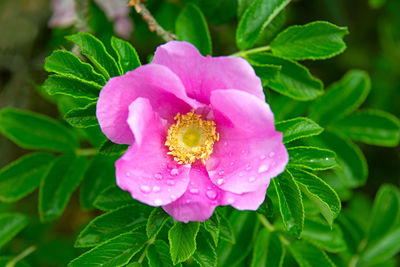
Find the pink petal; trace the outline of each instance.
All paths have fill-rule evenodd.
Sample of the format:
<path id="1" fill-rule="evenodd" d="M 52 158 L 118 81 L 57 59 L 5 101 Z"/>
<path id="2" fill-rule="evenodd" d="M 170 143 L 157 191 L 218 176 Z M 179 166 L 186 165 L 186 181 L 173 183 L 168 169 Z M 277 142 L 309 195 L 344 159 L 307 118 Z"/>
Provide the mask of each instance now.
<path id="1" fill-rule="evenodd" d="M 190 165 L 180 165 L 174 162 L 172 158 L 167 155 L 167 148 L 164 144 L 165 141 L 166 129 L 164 124 L 157 114 L 153 110 L 149 100 L 141 98 L 138 98 L 131 104 L 128 121 L 137 140 L 116 163 L 116 171 L 117 183 L 119 187 L 131 193 L 132 197 L 149 205 L 156 206 L 166 205 L 178 198 L 185 192 L 189 182 Z"/>
<path id="2" fill-rule="evenodd" d="M 222 189 L 233 193 L 240 194 L 248 192 L 253 192 L 268 185 L 271 178 L 276 176 L 283 171 L 288 161 L 288 154 L 282 142 L 282 134 L 275 131 L 272 112 L 267 104 L 261 100 L 247 93 L 234 90 L 219 90 L 213 92 L 211 98 L 211 108 L 213 109 L 218 131 L 220 135 L 220 140 L 215 144 L 213 153 L 206 163 L 206 167 L 209 173 L 212 182 Z"/>
<path id="3" fill-rule="evenodd" d="M 198 104 L 186 95 L 185 89 L 177 76 L 167 68 L 163 66 L 155 64 L 148 64 L 140 67 L 122 76 L 111 78 L 107 83 L 100 93 L 98 102 L 96 115 L 103 133 L 113 142 L 121 144 L 132 144 L 134 139 L 131 131 L 127 123 L 129 105 L 138 97 L 148 98 L 155 112 L 159 113 L 160 117 L 168 120 L 172 122 L 175 115 L 179 112 L 184 113 L 190 111 L 192 107 L 197 108 Z"/>
<path id="4" fill-rule="evenodd" d="M 257 210 L 262 203 L 264 202 L 267 188 L 269 184 L 268 182 L 267 186 L 262 187 L 257 190 L 257 191 L 246 193 L 240 194 L 236 194 L 226 191 L 224 193 L 222 201 L 221 199 L 221 204 L 224 205 L 230 205 L 239 210 Z"/>
<path id="5" fill-rule="evenodd" d="M 236 57 L 203 57 L 195 47 L 187 42 L 172 41 L 158 47 L 152 62 L 166 66 L 179 76 L 187 91 L 188 96 L 206 104 L 210 104 L 210 96 L 212 91 L 219 89 L 235 89 L 247 92 L 256 96 L 262 100 L 265 99 L 261 82 L 248 62 L 242 58 Z"/>
<path id="6" fill-rule="evenodd" d="M 221 197 L 223 196 L 223 192 L 211 182 L 203 165 L 199 164 L 195 164 L 192 168 L 189 174 L 190 182 L 185 193 L 178 199 L 172 203 L 163 207 L 164 210 L 172 216 L 175 220 L 184 222 L 193 221 L 203 221 L 211 217 L 216 206 L 219 205 Z"/>

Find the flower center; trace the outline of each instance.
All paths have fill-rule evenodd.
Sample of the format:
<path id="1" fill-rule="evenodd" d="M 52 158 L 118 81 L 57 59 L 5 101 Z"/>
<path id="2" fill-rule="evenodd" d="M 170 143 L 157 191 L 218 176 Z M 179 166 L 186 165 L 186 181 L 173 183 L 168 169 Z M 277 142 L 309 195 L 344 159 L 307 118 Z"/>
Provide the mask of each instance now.
<path id="1" fill-rule="evenodd" d="M 168 134 L 166 140 L 165 145 L 169 147 L 169 151 L 167 154 L 174 156 L 174 160 L 181 164 L 187 164 L 192 163 L 199 159 L 205 164 L 205 160 L 209 158 L 213 151 L 213 146 L 215 142 L 219 140 L 219 135 L 216 131 L 215 122 L 201 119 L 201 115 L 196 114 L 193 109 L 192 111 L 184 115 L 178 114 L 173 118 L 177 121 L 168 130 Z"/>

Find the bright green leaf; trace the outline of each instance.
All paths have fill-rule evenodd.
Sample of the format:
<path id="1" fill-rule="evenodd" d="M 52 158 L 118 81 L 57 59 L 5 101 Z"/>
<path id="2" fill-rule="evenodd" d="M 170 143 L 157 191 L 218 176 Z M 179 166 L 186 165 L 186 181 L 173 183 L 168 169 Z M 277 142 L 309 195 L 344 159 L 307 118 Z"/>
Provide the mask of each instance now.
<path id="1" fill-rule="evenodd" d="M 285 254 L 285 249 L 282 244 L 277 234 L 272 232 L 265 228 L 263 228 L 258 234 L 258 236 L 254 246 L 253 255 L 250 267 L 280 266 L 282 266 Z"/>
<path id="2" fill-rule="evenodd" d="M 46 92 L 50 95 L 65 95 L 70 96 L 76 98 L 80 98 L 92 100 L 97 100 L 101 87 L 94 83 L 76 79 L 66 76 L 54 75 L 50 75 L 46 80 L 42 86 Z"/>
<path id="3" fill-rule="evenodd" d="M 170 252 L 173 263 L 176 264 L 185 261 L 192 256 L 196 249 L 196 237 L 199 230 L 199 226 L 200 226 L 199 222 L 190 222 L 188 223 L 176 222 L 174 226 L 170 228 L 168 233 L 168 237 L 170 245 Z"/>
<path id="4" fill-rule="evenodd" d="M 175 27 L 177 36 L 179 40 L 186 41 L 191 43 L 196 46 L 202 55 L 211 55 L 212 53 L 211 39 L 206 21 L 202 12 L 195 4 L 191 3 L 186 5 L 177 18 Z"/>
<path id="5" fill-rule="evenodd" d="M 94 126 L 98 125 L 98 123 L 96 115 L 96 103 L 93 103 L 83 108 L 74 109 L 66 113 L 64 117 L 67 122 L 71 125 L 78 128 L 85 128 Z"/>
<path id="6" fill-rule="evenodd" d="M 106 50 L 102 42 L 89 33 L 80 33 L 72 35 L 65 37 L 75 43 L 81 48 L 82 52 L 94 65 L 104 76 L 107 80 L 111 77 L 122 75 L 121 74 L 117 65 L 117 64 L 110 54 Z"/>
<path id="7" fill-rule="evenodd" d="M 105 85 L 106 81 L 104 77 L 95 72 L 93 68 L 90 64 L 82 62 L 79 58 L 69 51 L 65 50 L 55 50 L 52 54 L 45 59 L 45 63 L 44 68 L 47 72 L 53 72 L 65 76 L 72 76 L 73 78 L 80 79 L 85 81 L 94 82 L 100 85 Z"/>
<path id="8" fill-rule="evenodd" d="M 370 90 L 371 84 L 368 74 L 359 70 L 352 70 L 345 74 L 343 78 L 337 82 L 329 86 L 325 95 L 315 102 L 310 111 L 310 118 L 317 122 L 322 126 L 325 126 L 342 118 L 356 110 L 365 100 Z"/>
<path id="9" fill-rule="evenodd" d="M 249 62 L 252 66 L 255 71 L 257 76 L 261 79 L 263 86 L 265 86 L 272 80 L 276 79 L 276 78 L 280 71 L 282 67 L 281 66 L 266 64 L 260 64 L 249 60 Z"/>
<path id="10" fill-rule="evenodd" d="M 324 130 L 320 126 L 313 121 L 307 118 L 303 117 L 298 117 L 290 120 L 282 121 L 276 123 L 276 130 L 283 133 L 283 143 L 288 143 L 295 140 L 320 134 Z"/>
<path id="11" fill-rule="evenodd" d="M 135 254 L 139 252 L 144 246 L 147 239 L 145 235 L 140 233 L 127 233 L 116 237 L 94 248 L 83 254 L 68 264 L 68 267 L 93 267 L 97 266 L 108 267 L 114 267 L 125 266 Z"/>
<path id="12" fill-rule="evenodd" d="M 287 149 L 288 151 L 290 160 L 288 165 L 291 166 L 299 167 L 314 170 L 324 170 L 332 168 L 337 166 L 336 157 L 335 153 L 332 151 L 327 149 L 323 149 L 315 147 L 308 147 L 300 146 L 298 147 L 292 147 Z"/>
<path id="13" fill-rule="evenodd" d="M 389 113 L 378 110 L 362 110 L 349 115 L 336 123 L 332 129 L 354 140 L 363 142 L 368 144 L 382 146 L 396 146 L 399 144 L 400 134 L 400 122 L 398 118 Z"/>
<path id="14" fill-rule="evenodd" d="M 197 244 L 195 253 L 193 255 L 193 259 L 202 267 L 213 267 L 217 266 L 217 257 L 216 252 L 212 244 L 207 240 L 202 232 L 200 232 L 197 236 L 196 240 L 196 244 Z"/>
<path id="15" fill-rule="evenodd" d="M 148 217 L 148 219 L 146 225 L 146 232 L 149 239 L 154 237 L 158 235 L 162 228 L 170 217 L 161 207 L 157 207 L 159 208 L 154 208 Z"/>
<path id="16" fill-rule="evenodd" d="M 5 108 L 0 111 L 0 132 L 21 147 L 28 149 L 41 149 L 53 151 L 71 151 L 77 148 L 79 145 L 77 140 L 70 130 L 51 118 L 35 113 L 29 111 L 14 109 L 16 108 Z"/>
<path id="17" fill-rule="evenodd" d="M 173 267 L 173 266 L 169 252 L 169 247 L 164 241 L 160 240 L 156 240 L 148 249 L 146 255 L 150 267 Z"/>
<path id="18" fill-rule="evenodd" d="M 234 244 L 236 243 L 236 239 L 231 226 L 230 222 L 223 214 L 219 213 L 218 212 L 218 216 L 220 221 L 219 225 L 220 235 L 219 235 L 221 239 L 232 244 Z"/>
<path id="19" fill-rule="evenodd" d="M 100 154 L 110 156 L 120 156 L 126 151 L 128 146 L 126 145 L 122 145 L 111 142 L 113 141 L 108 140 L 100 147 L 99 152 Z"/>
<path id="20" fill-rule="evenodd" d="M 276 57 L 268 53 L 259 53 L 246 56 L 252 63 L 280 66 L 282 66 L 278 74 L 265 85 L 277 92 L 299 101 L 308 101 L 316 98 L 323 94 L 323 85 L 320 80 L 312 76 L 307 68 L 294 61 Z"/>
<path id="21" fill-rule="evenodd" d="M 117 55 L 118 59 L 118 64 L 122 72 L 122 74 L 124 74 L 129 71 L 133 70 L 141 65 L 138 55 L 134 47 L 128 42 L 124 40 L 117 38 L 113 36 L 111 39 L 111 43 L 112 47 Z"/>
<path id="22" fill-rule="evenodd" d="M 129 192 L 121 190 L 119 187 L 115 186 L 111 186 L 100 193 L 100 194 L 96 199 L 94 203 L 94 206 L 99 209 L 104 211 L 108 211 L 113 210 L 125 205 L 138 203 L 137 201 L 133 199 Z"/>
<path id="23" fill-rule="evenodd" d="M 212 238 L 215 246 L 216 248 L 218 245 L 218 244 L 220 233 L 220 218 L 217 213 L 214 213 L 210 218 L 205 221 L 203 225 L 206 231 L 208 231 Z"/>
<path id="24" fill-rule="evenodd" d="M 254 0 L 253 2 L 247 9 L 241 18 L 236 32 L 236 43 L 238 47 L 242 50 L 250 48 L 254 45 L 262 30 L 269 25 L 272 21 L 286 6 L 291 0 Z"/>
<path id="25" fill-rule="evenodd" d="M 322 267 L 320 266 L 329 267 L 335 267 L 335 265 L 324 252 L 317 247 L 309 243 L 302 241 L 295 241 L 288 246 L 288 248 L 298 264 L 302 267 Z"/>
<path id="26" fill-rule="evenodd" d="M 37 188 L 46 173 L 54 158 L 53 154 L 39 152 L 26 155 L 22 157 L 0 170 L 0 201 L 9 202 L 14 202 L 22 198 L 30 193 Z"/>
<path id="27" fill-rule="evenodd" d="M 346 45 L 343 40 L 344 35 L 348 34 L 347 27 L 340 27 L 325 21 L 317 21 L 304 25 L 299 25 L 291 26 L 281 33 L 271 42 L 270 46 L 273 54 L 277 56 L 297 60 L 314 59 L 326 59 L 342 53 L 346 49 Z"/>
<path id="28" fill-rule="evenodd" d="M 4 214 L 0 214 L 0 248 L 6 243 L 11 240 L 14 236 L 27 226 L 29 221 L 28 217 L 22 214 L 16 213 L 2 213 Z"/>
<path id="29" fill-rule="evenodd" d="M 42 181 L 40 185 L 39 198 L 39 214 L 42 221 L 50 221 L 59 217 L 63 212 L 71 195 L 78 185 L 82 178 L 86 167 L 86 158 L 82 156 L 76 156 L 73 154 L 65 154 L 55 159 L 46 176 Z"/>

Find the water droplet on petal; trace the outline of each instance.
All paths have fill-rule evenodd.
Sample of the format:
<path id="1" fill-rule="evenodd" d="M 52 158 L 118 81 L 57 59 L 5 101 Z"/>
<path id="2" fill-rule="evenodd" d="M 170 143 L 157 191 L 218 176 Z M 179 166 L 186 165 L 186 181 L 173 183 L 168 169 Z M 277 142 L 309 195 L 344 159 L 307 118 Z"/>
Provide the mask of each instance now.
<path id="1" fill-rule="evenodd" d="M 192 188 L 188 191 L 192 194 L 198 194 L 199 193 L 199 189 L 195 188 Z"/>
<path id="2" fill-rule="evenodd" d="M 230 162 L 230 166 L 233 166 L 234 164 L 234 162 Z"/>
<path id="3" fill-rule="evenodd" d="M 170 172 L 171 175 L 173 176 L 177 176 L 179 174 L 179 170 L 175 168 L 173 168 Z"/>
<path id="4" fill-rule="evenodd" d="M 188 199 L 187 198 L 186 203 L 191 203 L 191 199 Z"/>
<path id="5" fill-rule="evenodd" d="M 270 159 L 271 158 L 275 155 L 275 152 L 270 152 L 269 155 Z"/>
<path id="6" fill-rule="evenodd" d="M 170 196 L 171 200 L 176 200 L 178 198 L 174 195 L 172 195 Z"/>
<path id="7" fill-rule="evenodd" d="M 248 166 L 247 164 L 246 171 L 250 171 L 252 168 L 249 164 Z"/>
<path id="8" fill-rule="evenodd" d="M 151 191 L 150 187 L 146 185 L 142 185 L 140 188 L 140 190 L 144 193 L 149 193 Z"/>
<path id="9" fill-rule="evenodd" d="M 161 190 L 162 189 L 158 186 L 154 186 L 153 188 L 153 192 L 160 192 Z"/>
<path id="10" fill-rule="evenodd" d="M 226 173 L 224 171 L 220 171 L 218 174 L 221 176 L 222 176 Z"/>
<path id="11" fill-rule="evenodd" d="M 161 199 L 157 198 L 154 200 L 154 204 L 160 206 L 158 205 L 162 205 L 163 201 Z"/>
<path id="12" fill-rule="evenodd" d="M 206 192 L 206 196 L 211 200 L 215 200 L 218 194 L 217 193 L 215 190 L 209 190 Z"/>
<path id="13" fill-rule="evenodd" d="M 218 179 L 217 182 L 218 185 L 222 185 L 224 183 L 224 179 Z"/>
<path id="14" fill-rule="evenodd" d="M 228 198 L 227 202 L 229 203 L 227 204 L 231 204 L 234 203 L 234 199 L 232 198 Z"/>
<path id="15" fill-rule="evenodd" d="M 162 179 L 162 175 L 160 173 L 156 173 L 154 176 L 157 180 L 161 180 Z"/>
<path id="16" fill-rule="evenodd" d="M 126 172 L 126 176 L 129 177 L 131 175 L 130 172 Z"/>
<path id="17" fill-rule="evenodd" d="M 259 158 L 261 159 L 259 160 L 262 160 L 266 158 L 266 156 L 265 155 L 261 155 Z"/>
<path id="18" fill-rule="evenodd" d="M 228 143 L 226 141 L 223 143 L 225 147 L 226 145 L 227 147 Z"/>
<path id="19" fill-rule="evenodd" d="M 243 173 L 239 173 L 238 175 L 239 177 L 243 177 L 244 174 Z"/>
<path id="20" fill-rule="evenodd" d="M 266 165 L 261 165 L 258 170 L 259 173 L 262 173 L 268 171 L 269 167 Z"/>
<path id="21" fill-rule="evenodd" d="M 170 179 L 169 179 L 166 181 L 167 185 L 171 186 L 175 185 L 175 181 Z"/>
<path id="22" fill-rule="evenodd" d="M 255 177 L 250 177 L 249 180 L 249 182 L 254 182 L 255 181 Z"/>

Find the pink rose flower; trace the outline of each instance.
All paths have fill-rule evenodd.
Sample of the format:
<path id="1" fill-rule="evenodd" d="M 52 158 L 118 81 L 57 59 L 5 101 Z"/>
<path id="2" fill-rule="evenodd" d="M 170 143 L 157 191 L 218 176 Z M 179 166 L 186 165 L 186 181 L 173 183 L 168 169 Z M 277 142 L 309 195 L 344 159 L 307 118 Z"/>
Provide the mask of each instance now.
<path id="1" fill-rule="evenodd" d="M 271 179 L 283 171 L 288 161 L 288 154 L 282 142 L 282 133 L 275 131 L 273 114 L 265 100 L 261 82 L 248 62 L 242 58 L 234 57 L 203 57 L 194 46 L 186 42 L 171 41 L 157 48 L 152 63 L 140 67 L 121 76 L 110 79 L 100 93 L 97 108 L 97 117 L 103 132 L 112 141 L 119 144 L 130 144 L 129 148 L 116 163 L 116 178 L 119 187 L 130 192 L 133 198 L 152 206 L 160 206 L 176 220 L 185 222 L 192 221 L 204 221 L 212 215 L 216 205 L 230 205 L 239 210 L 256 210 L 264 201 L 267 188 Z"/>

